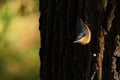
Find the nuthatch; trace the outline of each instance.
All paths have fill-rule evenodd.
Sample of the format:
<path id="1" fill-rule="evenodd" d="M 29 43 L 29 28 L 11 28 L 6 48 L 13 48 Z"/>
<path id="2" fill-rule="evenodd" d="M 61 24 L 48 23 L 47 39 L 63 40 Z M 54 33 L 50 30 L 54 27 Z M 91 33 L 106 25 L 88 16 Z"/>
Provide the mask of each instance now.
<path id="1" fill-rule="evenodd" d="M 89 43 L 91 39 L 91 32 L 89 28 L 82 20 L 83 19 L 78 18 L 80 17 L 78 15 L 76 22 L 76 33 L 77 37 L 75 41 L 72 43 L 78 43 L 82 45 L 85 45 Z"/>

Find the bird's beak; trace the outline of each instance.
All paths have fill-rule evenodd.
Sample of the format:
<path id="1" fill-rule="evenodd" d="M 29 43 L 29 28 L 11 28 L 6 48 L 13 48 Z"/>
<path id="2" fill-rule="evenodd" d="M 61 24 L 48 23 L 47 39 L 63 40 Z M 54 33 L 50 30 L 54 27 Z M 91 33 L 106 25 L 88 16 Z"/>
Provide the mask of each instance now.
<path id="1" fill-rule="evenodd" d="M 80 43 L 78 42 L 80 41 L 76 40 L 72 43 Z"/>

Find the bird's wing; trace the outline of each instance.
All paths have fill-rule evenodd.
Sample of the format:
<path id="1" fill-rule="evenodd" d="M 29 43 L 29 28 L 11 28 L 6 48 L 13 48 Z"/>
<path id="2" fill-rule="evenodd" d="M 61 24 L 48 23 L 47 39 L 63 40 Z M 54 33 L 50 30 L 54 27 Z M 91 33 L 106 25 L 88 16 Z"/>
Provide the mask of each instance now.
<path id="1" fill-rule="evenodd" d="M 79 18 L 79 16 L 77 16 L 76 25 L 76 36 L 77 38 L 75 39 L 79 39 L 86 35 L 88 35 L 88 33 L 87 29 L 86 29 L 84 24 L 82 20 L 82 19 Z"/>

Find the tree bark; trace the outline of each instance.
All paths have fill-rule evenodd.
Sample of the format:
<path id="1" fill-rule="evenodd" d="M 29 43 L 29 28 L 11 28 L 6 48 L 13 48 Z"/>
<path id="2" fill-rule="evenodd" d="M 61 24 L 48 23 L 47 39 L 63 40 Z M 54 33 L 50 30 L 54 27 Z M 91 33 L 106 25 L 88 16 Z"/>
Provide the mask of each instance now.
<path id="1" fill-rule="evenodd" d="M 120 8 L 120 1 L 118 0 L 67 0 L 40 0 L 40 10 L 41 14 L 40 21 L 41 41 L 40 56 L 41 63 L 40 72 L 40 76 L 41 80 L 120 80 L 120 14 L 119 16 Z M 77 16 L 81 17 L 83 20 L 89 27 L 91 31 L 92 35 L 91 42 L 87 45 L 82 46 L 82 45 L 77 44 L 73 44 L 73 40 L 74 41 L 76 36 L 75 33 L 75 28 L 76 18 Z M 96 54 L 96 56 L 92 55 Z"/>

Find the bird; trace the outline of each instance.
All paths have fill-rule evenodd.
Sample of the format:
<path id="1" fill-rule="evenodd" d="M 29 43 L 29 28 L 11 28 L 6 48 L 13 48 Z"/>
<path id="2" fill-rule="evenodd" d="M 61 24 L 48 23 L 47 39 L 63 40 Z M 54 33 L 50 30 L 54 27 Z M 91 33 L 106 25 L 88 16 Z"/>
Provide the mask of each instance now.
<path id="1" fill-rule="evenodd" d="M 90 43 L 91 37 L 91 31 L 87 24 L 84 23 L 81 18 L 80 19 L 78 15 L 76 21 L 76 27 L 75 25 L 76 29 L 76 38 L 74 42 L 72 43 L 77 43 L 81 45 L 85 45 L 89 43 Z"/>

